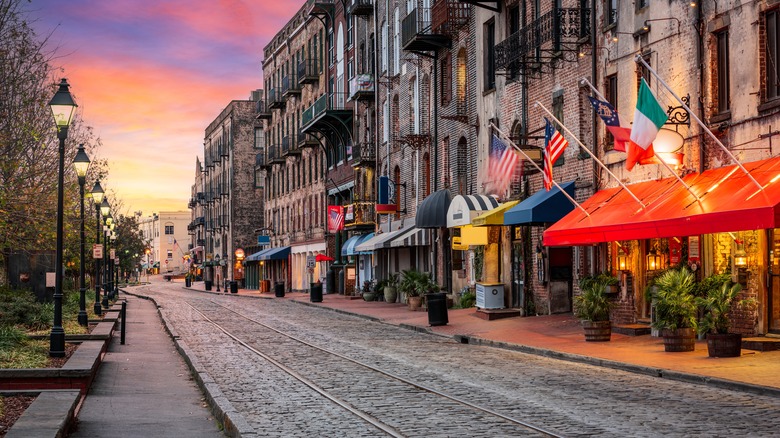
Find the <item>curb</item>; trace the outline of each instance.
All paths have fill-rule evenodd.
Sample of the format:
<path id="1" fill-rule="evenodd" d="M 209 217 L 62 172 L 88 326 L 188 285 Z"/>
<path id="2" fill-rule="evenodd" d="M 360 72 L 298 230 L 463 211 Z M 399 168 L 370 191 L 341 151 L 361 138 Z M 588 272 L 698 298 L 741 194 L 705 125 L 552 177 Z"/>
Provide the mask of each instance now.
<path id="1" fill-rule="evenodd" d="M 163 326 L 175 345 L 176 349 L 187 365 L 198 386 L 203 393 L 212 412 L 223 427 L 223 432 L 232 437 L 255 437 L 259 436 L 246 420 L 243 415 L 236 411 L 232 404 L 222 393 L 218 386 L 197 360 L 195 355 L 191 352 L 185 342 L 181 340 L 178 334 L 173 328 L 161 307 L 154 298 L 120 289 L 124 293 L 153 302 L 157 308 L 158 314 L 163 322 Z"/>

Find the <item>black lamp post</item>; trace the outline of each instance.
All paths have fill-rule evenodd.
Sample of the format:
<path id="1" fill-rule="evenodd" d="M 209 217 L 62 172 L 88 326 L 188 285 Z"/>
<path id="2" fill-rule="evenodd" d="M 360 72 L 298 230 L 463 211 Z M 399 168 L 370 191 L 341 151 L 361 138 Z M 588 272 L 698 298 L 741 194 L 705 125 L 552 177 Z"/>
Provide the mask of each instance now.
<path id="1" fill-rule="evenodd" d="M 117 291 L 118 277 L 116 274 L 116 234 L 114 230 L 117 222 L 113 222 L 110 226 L 111 231 L 109 236 L 111 245 L 114 249 L 114 257 L 111 257 L 111 279 L 110 283 L 112 287 L 110 291 L 110 299 L 113 300 L 117 297 Z"/>
<path id="2" fill-rule="evenodd" d="M 104 192 L 98 180 L 91 191 L 96 213 L 96 239 L 95 241 L 96 245 L 100 245 L 101 222 L 101 207 L 104 196 Z M 96 315 L 102 315 L 102 310 L 100 302 L 100 258 L 94 258 L 95 266 L 95 300 L 93 310 Z"/>
<path id="3" fill-rule="evenodd" d="M 82 143 L 79 147 L 73 162 L 78 178 L 80 193 L 80 283 L 79 307 L 78 320 L 79 324 L 83 326 L 88 326 L 88 317 L 86 311 L 86 302 L 85 271 L 84 267 L 85 261 L 85 235 L 84 212 L 84 197 L 85 199 L 84 187 L 86 180 L 86 175 L 90 162 Z"/>
<path id="4" fill-rule="evenodd" d="M 58 190 L 57 205 L 56 234 L 55 278 L 54 305 L 54 318 L 50 336 L 50 347 L 49 356 L 54 357 L 65 357 L 65 334 L 62 324 L 62 311 L 63 249 L 64 234 L 63 223 L 64 187 L 64 166 L 65 144 L 68 133 L 68 129 L 77 106 L 69 91 L 69 85 L 66 79 L 62 79 L 58 90 L 49 103 L 57 128 L 59 144 Z"/>
<path id="5" fill-rule="evenodd" d="M 101 212 L 104 216 L 103 239 L 104 246 L 105 248 L 103 256 L 103 264 L 104 268 L 103 275 L 103 294 L 101 303 L 103 310 L 107 310 L 109 301 L 108 294 L 111 288 L 110 283 L 110 269 L 108 255 L 109 255 L 108 238 L 109 229 L 113 219 L 110 212 L 110 206 L 104 197 L 104 203 L 105 207 L 101 205 Z"/>
<path id="6" fill-rule="evenodd" d="M 215 267 L 214 271 L 217 272 L 221 273 L 220 261 L 221 257 L 218 253 L 214 257 Z M 219 292 L 220 290 L 219 279 L 215 278 L 216 287 L 216 291 Z M 215 277 L 217 276 L 215 273 Z"/>

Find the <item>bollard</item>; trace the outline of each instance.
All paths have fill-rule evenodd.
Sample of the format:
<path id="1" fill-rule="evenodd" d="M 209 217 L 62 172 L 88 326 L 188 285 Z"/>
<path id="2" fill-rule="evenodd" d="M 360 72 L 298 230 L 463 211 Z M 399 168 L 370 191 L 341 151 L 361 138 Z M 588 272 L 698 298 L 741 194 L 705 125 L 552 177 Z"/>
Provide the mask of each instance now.
<path id="1" fill-rule="evenodd" d="M 120 339 L 120 344 L 123 345 L 125 344 L 126 317 L 126 306 L 127 302 L 123 300 L 121 307 L 120 315 L 121 319 L 121 323 L 120 328 L 121 332 Z"/>

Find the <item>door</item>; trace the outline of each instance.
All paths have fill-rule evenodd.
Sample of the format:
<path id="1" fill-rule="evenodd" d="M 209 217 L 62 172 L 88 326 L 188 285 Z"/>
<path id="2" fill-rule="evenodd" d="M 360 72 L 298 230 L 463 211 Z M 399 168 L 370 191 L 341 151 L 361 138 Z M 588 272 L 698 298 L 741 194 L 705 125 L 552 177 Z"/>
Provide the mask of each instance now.
<path id="1" fill-rule="evenodd" d="M 549 287 L 550 313 L 566 313 L 572 311 L 572 283 L 573 279 L 572 270 L 572 247 L 551 247 L 549 250 Z"/>
<path id="2" fill-rule="evenodd" d="M 514 241 L 512 244 L 512 294 L 511 307 L 516 308 L 524 308 L 525 299 L 524 294 L 524 278 L 525 268 L 523 260 L 523 248 L 522 241 Z"/>
<path id="3" fill-rule="evenodd" d="M 769 256 L 769 265 L 770 289 L 768 299 L 768 309 L 769 317 L 768 326 L 768 331 L 772 333 L 780 333 L 780 229 L 774 229 L 772 232 L 771 244 Z"/>

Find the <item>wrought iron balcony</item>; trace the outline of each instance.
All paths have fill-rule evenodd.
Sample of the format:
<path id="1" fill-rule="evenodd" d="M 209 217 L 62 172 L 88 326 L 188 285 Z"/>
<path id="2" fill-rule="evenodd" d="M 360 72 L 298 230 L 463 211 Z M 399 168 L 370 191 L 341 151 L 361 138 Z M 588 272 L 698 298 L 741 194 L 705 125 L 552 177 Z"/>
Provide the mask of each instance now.
<path id="1" fill-rule="evenodd" d="M 352 167 L 367 166 L 373 166 L 376 162 L 376 150 L 373 144 L 365 143 L 359 143 L 352 146 Z"/>
<path id="2" fill-rule="evenodd" d="M 470 18 L 471 10 L 470 5 L 466 2 L 462 2 L 459 0 L 440 0 L 434 3 L 431 9 L 431 25 L 433 34 L 437 34 L 453 36 L 462 28 L 468 24 Z"/>
<path id="3" fill-rule="evenodd" d="M 297 135 L 289 135 L 282 138 L 282 156 L 293 155 L 300 155 L 301 151 L 298 148 Z"/>
<path id="4" fill-rule="evenodd" d="M 273 88 L 267 91 L 267 101 L 266 99 L 267 104 L 270 109 L 278 108 L 280 109 L 285 107 L 285 101 L 282 95 L 281 89 L 277 88 Z"/>
<path id="5" fill-rule="evenodd" d="M 319 82 L 319 67 L 317 58 L 311 58 L 309 59 L 305 59 L 298 63 L 297 72 L 298 80 L 299 84 L 313 84 Z"/>
<path id="6" fill-rule="evenodd" d="M 266 154 L 261 152 L 261 153 L 256 154 L 256 158 L 255 167 L 257 169 L 269 169 L 271 166 L 270 161 L 271 160 L 267 159 Z"/>
<path id="7" fill-rule="evenodd" d="M 282 85 L 281 89 L 283 97 L 289 97 L 295 95 L 300 95 L 301 91 L 300 85 L 296 78 L 296 76 L 293 72 L 282 78 Z"/>
<path id="8" fill-rule="evenodd" d="M 299 128 L 297 137 L 298 143 L 298 147 L 301 148 L 313 147 L 315 148 L 320 144 L 317 140 L 313 135 L 304 133 Z"/>
<path id="9" fill-rule="evenodd" d="M 348 229 L 361 228 L 372 228 L 375 226 L 376 222 L 375 202 L 356 202 L 352 204 L 345 205 L 345 220 L 344 227 Z"/>
<path id="10" fill-rule="evenodd" d="M 314 104 L 304 111 L 301 122 L 302 126 L 306 127 L 308 124 L 331 111 L 345 111 L 352 112 L 352 108 L 348 108 L 346 105 L 347 99 L 346 93 L 332 93 L 329 95 L 324 95 L 317 99 Z"/>
<path id="11" fill-rule="evenodd" d="M 451 47 L 451 38 L 449 35 L 433 33 L 432 24 L 430 20 L 430 9 L 426 8 L 416 8 L 409 13 L 402 21 L 402 31 L 401 33 L 403 50 L 424 52 L 437 51 L 441 49 L 446 49 Z"/>
<path id="12" fill-rule="evenodd" d="M 286 158 L 282 155 L 282 151 L 281 144 L 271 145 L 268 149 L 268 159 L 271 164 L 280 164 L 286 162 Z"/>
<path id="13" fill-rule="evenodd" d="M 355 16 L 371 16 L 373 13 L 374 4 L 374 0 L 355 0 L 349 7 L 349 14 Z"/>
<path id="14" fill-rule="evenodd" d="M 265 100 L 261 100 L 256 102 L 256 119 L 271 119 L 272 115 L 271 110 L 267 108 Z"/>
<path id="15" fill-rule="evenodd" d="M 349 95 L 351 100 L 366 98 L 372 99 L 374 98 L 375 84 L 374 78 L 371 74 L 367 74 L 359 74 L 350 79 L 349 86 L 350 91 Z"/>
<path id="16" fill-rule="evenodd" d="M 554 8 L 496 45 L 495 50 L 495 61 L 496 69 L 509 71 L 519 69 L 538 68 L 547 63 L 554 65 L 557 64 L 549 61 L 562 58 L 569 61 L 576 61 L 578 45 L 590 34 L 590 8 Z"/>

